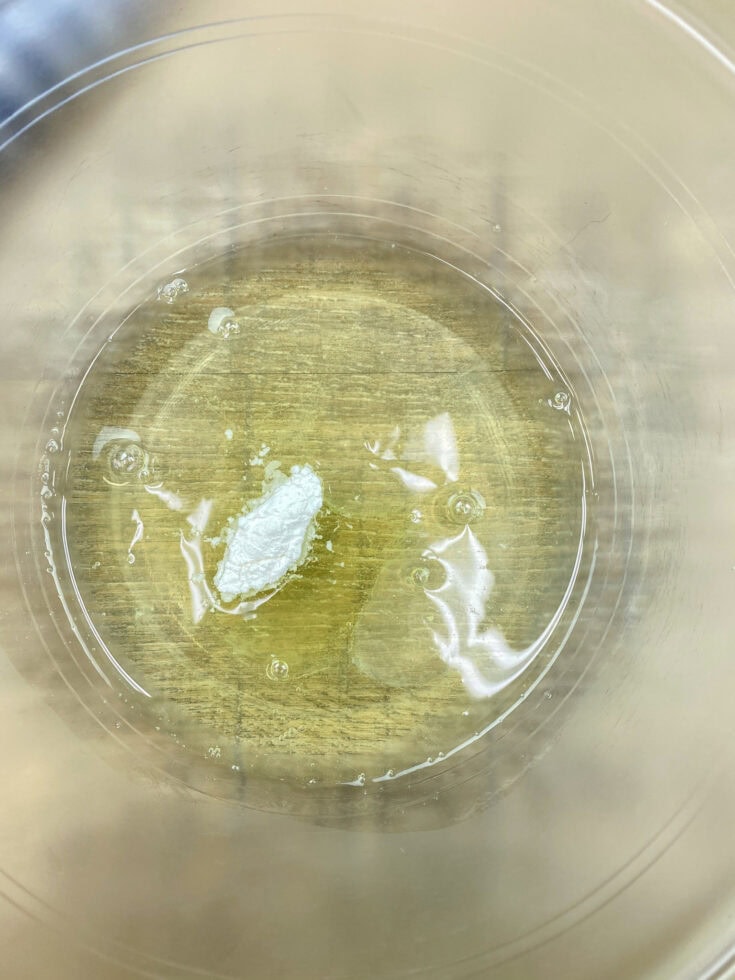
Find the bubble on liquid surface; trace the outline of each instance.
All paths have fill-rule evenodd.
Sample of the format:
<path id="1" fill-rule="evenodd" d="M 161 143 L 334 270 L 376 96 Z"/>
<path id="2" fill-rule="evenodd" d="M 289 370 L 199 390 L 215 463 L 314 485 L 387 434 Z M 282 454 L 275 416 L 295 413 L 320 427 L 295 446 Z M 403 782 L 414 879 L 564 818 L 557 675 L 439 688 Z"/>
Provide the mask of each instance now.
<path id="1" fill-rule="evenodd" d="M 222 307 L 217 307 L 211 311 L 208 321 L 208 330 L 213 334 L 227 339 L 231 335 L 238 334 L 240 330 L 240 326 L 235 317 L 233 309 Z"/>
<path id="2" fill-rule="evenodd" d="M 484 498 L 477 490 L 469 489 L 465 490 L 458 490 L 451 494 L 446 503 L 445 508 L 446 515 L 451 522 L 458 525 L 467 525 L 473 523 L 483 516 L 486 506 Z"/>
<path id="3" fill-rule="evenodd" d="M 567 391 L 559 390 L 546 402 L 550 407 L 558 411 L 562 411 L 569 414 L 571 410 L 571 396 Z"/>
<path id="4" fill-rule="evenodd" d="M 421 589 L 433 591 L 441 587 L 446 582 L 446 573 L 443 565 L 438 559 L 429 555 L 424 555 L 411 565 L 409 573 L 409 581 L 415 586 Z"/>
<path id="5" fill-rule="evenodd" d="M 288 663 L 275 658 L 273 658 L 266 668 L 266 675 L 270 680 L 279 681 L 285 680 L 288 677 L 289 669 Z"/>
<path id="6" fill-rule="evenodd" d="M 159 287 L 157 291 L 157 299 L 172 305 L 176 299 L 189 291 L 189 285 L 182 277 L 176 277 L 167 283 Z"/>
<path id="7" fill-rule="evenodd" d="M 107 455 L 107 466 L 110 473 L 116 480 L 130 478 L 147 480 L 151 477 L 153 470 L 153 464 L 150 456 L 139 443 L 131 442 L 119 442 L 112 446 Z"/>

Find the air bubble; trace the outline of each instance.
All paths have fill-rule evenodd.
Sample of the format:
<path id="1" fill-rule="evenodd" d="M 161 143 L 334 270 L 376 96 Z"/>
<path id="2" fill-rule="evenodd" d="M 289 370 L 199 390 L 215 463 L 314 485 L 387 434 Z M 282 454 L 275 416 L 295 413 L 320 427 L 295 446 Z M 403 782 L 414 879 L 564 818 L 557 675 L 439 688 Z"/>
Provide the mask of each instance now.
<path id="1" fill-rule="evenodd" d="M 422 512 L 418 509 L 414 509 L 410 512 L 409 516 L 412 523 L 417 524 L 421 522 L 423 516 Z"/>
<path id="2" fill-rule="evenodd" d="M 571 395 L 566 391 L 559 389 L 547 403 L 553 409 L 569 414 L 571 409 Z"/>
<path id="3" fill-rule="evenodd" d="M 114 444 L 107 457 L 107 465 L 113 476 L 117 478 L 131 476 L 140 479 L 149 479 L 152 474 L 152 459 L 139 443 L 131 442 Z"/>
<path id="4" fill-rule="evenodd" d="M 45 448 L 47 453 L 51 454 L 55 454 L 59 452 L 60 448 L 59 444 L 56 440 L 52 438 L 47 443 Z"/>
<path id="5" fill-rule="evenodd" d="M 110 454 L 108 458 L 110 468 L 115 474 L 128 473 L 132 473 L 139 469 L 144 463 L 144 452 L 138 444 L 129 443 L 113 450 Z"/>
<path id="6" fill-rule="evenodd" d="M 444 583 L 446 579 L 446 575 L 444 567 L 438 559 L 427 556 L 420 559 L 412 565 L 409 574 L 409 581 L 414 585 L 422 589 L 432 591 L 441 587 Z"/>
<path id="7" fill-rule="evenodd" d="M 468 490 L 459 490 L 451 494 L 445 505 L 446 515 L 451 522 L 458 525 L 467 525 L 473 523 L 483 516 L 486 506 L 484 498 L 478 491 L 470 489 Z"/>
<path id="8" fill-rule="evenodd" d="M 132 552 L 128 552 L 127 560 L 130 565 L 134 564 L 136 560 L 135 556 Z"/>
<path id="9" fill-rule="evenodd" d="M 285 680 L 288 676 L 289 671 L 289 667 L 287 663 L 278 659 L 273 658 L 266 668 L 266 675 L 270 680 L 279 681 Z"/>
<path id="10" fill-rule="evenodd" d="M 219 307 L 212 310 L 209 316 L 208 323 L 208 330 L 214 335 L 223 337 L 225 339 L 234 334 L 238 334 L 240 330 L 240 326 L 235 317 L 234 311 L 229 308 Z"/>
<path id="11" fill-rule="evenodd" d="M 164 285 L 159 287 L 157 291 L 157 299 L 165 302 L 171 305 L 181 295 L 189 292 L 189 285 L 183 278 L 177 277 Z"/>

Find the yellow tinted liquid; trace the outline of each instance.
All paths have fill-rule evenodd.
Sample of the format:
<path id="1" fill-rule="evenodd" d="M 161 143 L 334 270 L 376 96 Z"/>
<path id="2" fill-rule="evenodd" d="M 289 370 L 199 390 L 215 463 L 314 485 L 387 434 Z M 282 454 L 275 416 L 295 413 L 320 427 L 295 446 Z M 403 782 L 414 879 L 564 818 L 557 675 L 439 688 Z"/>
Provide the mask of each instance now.
<path id="1" fill-rule="evenodd" d="M 582 442 L 569 392 L 541 363 L 517 321 L 490 293 L 434 260 L 388 245 L 314 238 L 233 253 L 182 275 L 189 291 L 170 291 L 135 311 L 99 356 L 79 392 L 67 432 L 66 539 L 79 595 L 104 644 L 130 678 L 150 695 L 151 713 L 198 751 L 230 760 L 244 771 L 263 771 L 315 785 L 373 777 L 449 753 L 517 701 L 554 652 L 552 643 L 536 643 L 563 604 L 579 551 L 582 516 Z M 225 547 L 221 532 L 246 503 L 261 496 L 267 466 L 285 473 L 307 463 L 321 479 L 324 499 L 309 557 L 264 602 L 224 603 L 212 583 Z"/>

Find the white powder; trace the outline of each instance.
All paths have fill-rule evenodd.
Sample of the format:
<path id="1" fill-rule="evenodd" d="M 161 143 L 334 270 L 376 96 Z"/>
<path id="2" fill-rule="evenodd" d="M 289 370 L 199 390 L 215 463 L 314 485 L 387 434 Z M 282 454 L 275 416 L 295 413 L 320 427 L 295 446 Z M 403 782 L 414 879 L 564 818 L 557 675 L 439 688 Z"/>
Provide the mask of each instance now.
<path id="1" fill-rule="evenodd" d="M 226 533 L 227 547 L 214 579 L 214 584 L 220 592 L 224 601 L 251 594 L 276 586 L 285 574 L 299 565 L 308 553 L 314 531 L 314 518 L 323 505 L 322 483 L 310 466 L 292 466 L 289 476 L 277 482 L 259 498 L 251 502 L 247 512 L 238 517 Z"/>
<path id="2" fill-rule="evenodd" d="M 258 453 L 249 460 L 249 466 L 263 466 L 265 457 L 267 456 L 270 451 L 270 447 L 263 443 Z"/>

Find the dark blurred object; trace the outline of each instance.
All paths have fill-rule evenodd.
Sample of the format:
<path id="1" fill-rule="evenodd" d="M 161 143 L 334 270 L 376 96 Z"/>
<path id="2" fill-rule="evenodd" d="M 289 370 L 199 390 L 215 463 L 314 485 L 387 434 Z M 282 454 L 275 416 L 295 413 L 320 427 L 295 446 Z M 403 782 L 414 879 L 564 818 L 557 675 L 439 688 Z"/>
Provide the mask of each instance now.
<path id="1" fill-rule="evenodd" d="M 115 53 L 125 46 L 132 25 L 144 5 L 136 0 L 15 0 L 0 1 L 0 122 L 11 116 L 27 103 L 71 75 Z"/>

